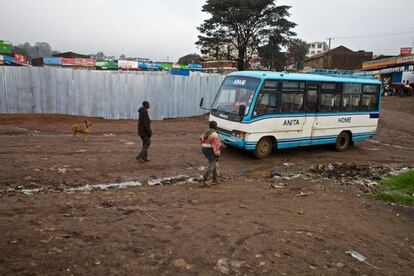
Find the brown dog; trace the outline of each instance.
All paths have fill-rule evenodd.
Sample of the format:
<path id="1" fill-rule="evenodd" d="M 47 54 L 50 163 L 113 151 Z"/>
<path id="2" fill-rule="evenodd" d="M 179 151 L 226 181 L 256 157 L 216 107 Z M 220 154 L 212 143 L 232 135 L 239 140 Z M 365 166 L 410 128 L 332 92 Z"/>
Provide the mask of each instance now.
<path id="1" fill-rule="evenodd" d="M 91 122 L 85 120 L 83 124 L 77 124 L 72 126 L 72 131 L 73 137 L 75 137 L 77 133 L 82 133 L 84 138 L 84 141 L 87 142 L 88 140 L 88 135 L 89 127 L 92 126 Z"/>

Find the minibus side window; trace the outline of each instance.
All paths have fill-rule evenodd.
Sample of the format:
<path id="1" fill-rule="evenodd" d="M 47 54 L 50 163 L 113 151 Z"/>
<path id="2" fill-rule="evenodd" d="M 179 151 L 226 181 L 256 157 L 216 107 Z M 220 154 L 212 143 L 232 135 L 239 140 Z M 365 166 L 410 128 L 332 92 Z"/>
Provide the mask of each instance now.
<path id="1" fill-rule="evenodd" d="M 281 113 L 285 113 L 304 112 L 304 101 L 305 83 L 303 82 L 287 81 L 283 81 L 281 88 L 282 92 L 281 101 Z"/>
<path id="2" fill-rule="evenodd" d="M 319 111 L 324 112 L 336 112 L 340 111 L 341 104 L 341 85 L 337 83 L 322 83 L 321 88 Z"/>
<path id="3" fill-rule="evenodd" d="M 360 109 L 361 96 L 362 90 L 362 86 L 361 84 L 351 83 L 344 83 L 343 86 L 342 107 L 342 111 L 359 111 Z"/>
<path id="4" fill-rule="evenodd" d="M 361 110 L 364 111 L 377 111 L 378 109 L 378 97 L 380 89 L 380 85 L 363 85 L 363 92 L 361 102 Z"/>
<path id="5" fill-rule="evenodd" d="M 273 113 L 278 113 L 280 109 L 279 101 L 279 97 L 280 93 L 276 90 L 278 90 L 278 81 L 274 81 L 266 80 L 258 96 L 255 107 L 253 115 L 256 116 Z"/>
<path id="6" fill-rule="evenodd" d="M 306 111 L 309 112 L 316 112 L 318 107 L 318 95 L 319 85 L 317 84 L 309 84 L 308 82 L 307 86 L 306 105 Z"/>

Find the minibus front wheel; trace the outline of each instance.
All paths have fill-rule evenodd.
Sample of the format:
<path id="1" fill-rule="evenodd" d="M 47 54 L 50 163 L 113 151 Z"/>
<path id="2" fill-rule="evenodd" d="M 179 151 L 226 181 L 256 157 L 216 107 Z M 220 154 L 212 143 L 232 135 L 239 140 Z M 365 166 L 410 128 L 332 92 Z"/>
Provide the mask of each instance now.
<path id="1" fill-rule="evenodd" d="M 271 153 L 273 148 L 273 144 L 271 138 L 269 137 L 262 137 L 258 142 L 254 151 L 254 154 L 257 158 L 262 159 L 268 157 Z"/>

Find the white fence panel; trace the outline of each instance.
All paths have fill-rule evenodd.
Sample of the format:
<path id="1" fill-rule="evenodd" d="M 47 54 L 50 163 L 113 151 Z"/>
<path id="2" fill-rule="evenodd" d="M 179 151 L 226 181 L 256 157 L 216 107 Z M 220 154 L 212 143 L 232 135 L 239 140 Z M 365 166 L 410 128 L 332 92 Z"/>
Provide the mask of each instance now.
<path id="1" fill-rule="evenodd" d="M 200 74 L 189 76 L 176 76 L 161 72 L 136 72 L 75 70 L 64 68 L 20 67 L 14 67 L 0 66 L 0 114 L 25 113 L 54 113 L 102 117 L 108 119 L 138 119 L 137 109 L 141 106 L 142 101 L 147 100 L 151 103 L 150 115 L 155 121 L 167 118 L 186 117 L 200 115 L 204 113 L 198 106 L 200 99 L 204 97 L 204 106 L 210 106 L 224 77 L 220 75 L 206 75 Z"/>

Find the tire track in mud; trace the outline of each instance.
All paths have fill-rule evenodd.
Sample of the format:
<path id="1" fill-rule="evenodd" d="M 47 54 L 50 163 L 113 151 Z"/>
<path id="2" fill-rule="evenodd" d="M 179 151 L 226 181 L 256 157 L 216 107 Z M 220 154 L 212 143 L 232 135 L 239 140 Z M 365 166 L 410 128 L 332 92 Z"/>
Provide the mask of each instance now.
<path id="1" fill-rule="evenodd" d="M 393 144 L 386 143 L 375 140 L 368 140 L 368 142 L 375 144 L 381 145 L 389 147 L 393 147 L 399 149 L 414 151 L 414 148 L 407 147 Z"/>

